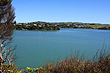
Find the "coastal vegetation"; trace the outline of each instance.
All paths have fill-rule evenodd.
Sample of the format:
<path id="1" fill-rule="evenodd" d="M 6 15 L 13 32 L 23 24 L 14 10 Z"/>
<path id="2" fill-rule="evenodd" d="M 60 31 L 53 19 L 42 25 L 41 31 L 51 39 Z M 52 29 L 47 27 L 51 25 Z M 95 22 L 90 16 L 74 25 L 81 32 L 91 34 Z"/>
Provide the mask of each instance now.
<path id="1" fill-rule="evenodd" d="M 49 31 L 54 31 L 52 30 L 56 31 L 54 30 L 60 30 L 60 28 L 56 26 L 56 24 L 49 23 L 43 22 L 39 22 L 41 21 L 38 22 L 34 23 L 36 22 L 30 23 L 17 23 L 13 25 L 15 25 L 15 29 L 18 30 L 36 30 Z"/>
<path id="2" fill-rule="evenodd" d="M 54 23 L 50 22 L 43 22 L 39 21 L 37 22 L 23 23 L 16 23 L 15 21 L 14 26 L 16 30 L 38 30 L 49 31 L 56 30 L 60 30 L 60 28 L 69 28 L 82 29 L 95 29 L 106 30 L 110 30 L 110 25 L 108 24 L 100 24 L 96 23 L 98 24 L 94 23 L 86 23 L 72 22 L 62 22 L 58 23 L 52 22 Z"/>
<path id="3" fill-rule="evenodd" d="M 18 71 L 18 73 L 33 73 L 31 72 L 36 73 L 110 73 L 110 54 L 108 53 L 107 53 L 106 49 L 101 49 L 100 51 L 98 50 L 95 55 L 94 55 L 92 60 L 88 59 L 86 61 L 83 54 L 78 57 L 78 51 L 77 54 L 74 56 L 70 56 L 70 58 L 62 60 L 63 61 L 58 61 L 57 64 L 53 63 L 54 62 L 50 63 L 46 63 L 46 65 L 42 67 L 36 68 L 32 68 L 28 67 L 25 69 L 21 69 L 23 70 Z"/>
<path id="4" fill-rule="evenodd" d="M 26 67 L 28 68 L 20 70 L 19 71 L 19 67 L 16 67 L 15 63 L 14 65 L 9 67 L 6 71 L 6 73 L 110 73 L 110 54 L 108 50 L 106 50 L 106 47 L 104 47 L 100 50 L 97 50 L 96 54 L 92 57 L 94 58 L 90 60 L 91 59 L 86 59 L 84 58 L 84 54 L 79 55 L 79 51 L 76 52 L 75 56 L 72 56 L 71 54 L 70 58 L 62 60 L 63 61 L 59 61 L 55 64 L 54 62 L 49 63 L 45 63 L 47 64 L 41 67 L 35 68 Z M 8 66 L 7 64 L 3 64 L 3 69 Z"/>

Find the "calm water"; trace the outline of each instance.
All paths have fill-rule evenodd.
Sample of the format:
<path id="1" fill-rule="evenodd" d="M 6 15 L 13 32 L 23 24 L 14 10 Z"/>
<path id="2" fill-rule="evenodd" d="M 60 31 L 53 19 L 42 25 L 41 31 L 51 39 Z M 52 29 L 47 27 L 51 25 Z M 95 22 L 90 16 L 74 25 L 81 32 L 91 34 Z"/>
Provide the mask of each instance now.
<path id="1" fill-rule="evenodd" d="M 110 48 L 110 31 L 108 30 L 101 30 L 83 29 L 62 29 L 59 31 L 14 31 L 14 44 L 17 45 L 16 53 L 19 57 L 19 59 L 17 59 L 17 65 L 20 65 L 20 69 L 24 68 L 28 66 L 28 67 L 32 67 L 32 68 L 41 66 L 46 64 L 46 62 L 56 61 L 55 62 L 58 60 L 62 60 L 66 58 L 64 57 L 68 57 L 72 52 L 74 55 L 75 50 L 80 50 L 80 52 L 85 52 L 85 56 L 86 54 L 87 58 L 90 58 L 98 50 L 96 49 L 101 49 L 104 41 L 108 49 L 109 46 Z"/>

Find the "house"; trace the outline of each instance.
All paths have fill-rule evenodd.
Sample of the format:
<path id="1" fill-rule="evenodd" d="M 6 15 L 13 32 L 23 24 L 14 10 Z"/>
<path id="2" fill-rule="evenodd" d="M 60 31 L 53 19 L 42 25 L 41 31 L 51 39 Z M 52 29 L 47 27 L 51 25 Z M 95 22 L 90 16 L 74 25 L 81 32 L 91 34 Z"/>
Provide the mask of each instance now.
<path id="1" fill-rule="evenodd" d="M 55 26 L 57 26 L 56 24 Z"/>
<path id="2" fill-rule="evenodd" d="M 42 27 L 42 25 L 37 25 L 40 27 Z"/>
<path id="3" fill-rule="evenodd" d="M 32 24 L 35 26 L 37 26 L 37 24 Z"/>
<path id="4" fill-rule="evenodd" d="M 29 25 L 26 25 L 27 28 Z"/>
<path id="5" fill-rule="evenodd" d="M 66 26 L 71 26 L 69 24 Z"/>

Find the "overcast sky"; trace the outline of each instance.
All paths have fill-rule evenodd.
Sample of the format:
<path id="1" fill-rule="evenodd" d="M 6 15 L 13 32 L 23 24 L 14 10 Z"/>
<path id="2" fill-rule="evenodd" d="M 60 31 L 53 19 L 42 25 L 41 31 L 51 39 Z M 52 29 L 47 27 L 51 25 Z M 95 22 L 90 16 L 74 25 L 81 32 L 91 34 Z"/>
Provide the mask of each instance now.
<path id="1" fill-rule="evenodd" d="M 110 0 L 13 0 L 13 2 L 12 2 L 14 9 L 15 7 L 15 11 L 16 19 L 14 19 L 18 22 L 31 22 L 38 21 L 55 22 L 76 22 L 93 23 L 101 23 L 110 24 Z"/>

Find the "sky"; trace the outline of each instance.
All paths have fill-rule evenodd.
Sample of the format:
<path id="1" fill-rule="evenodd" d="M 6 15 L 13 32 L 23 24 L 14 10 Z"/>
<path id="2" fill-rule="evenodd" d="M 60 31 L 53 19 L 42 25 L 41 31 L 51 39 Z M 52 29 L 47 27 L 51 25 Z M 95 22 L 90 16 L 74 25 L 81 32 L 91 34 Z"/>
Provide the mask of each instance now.
<path id="1" fill-rule="evenodd" d="M 91 23 L 95 23 L 110 24 L 110 0 L 13 0 L 12 3 L 12 4 L 15 9 L 15 17 L 16 15 L 15 21 L 20 22 L 33 22 L 37 21 L 54 22 L 76 22 Z"/>

